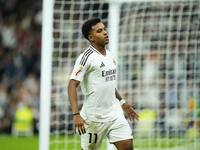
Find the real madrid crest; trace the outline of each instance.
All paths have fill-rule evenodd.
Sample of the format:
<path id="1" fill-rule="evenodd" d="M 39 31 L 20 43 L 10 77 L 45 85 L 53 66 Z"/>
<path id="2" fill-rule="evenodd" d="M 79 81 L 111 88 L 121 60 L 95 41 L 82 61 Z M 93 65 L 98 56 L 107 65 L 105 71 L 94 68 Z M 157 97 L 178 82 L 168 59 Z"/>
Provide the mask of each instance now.
<path id="1" fill-rule="evenodd" d="M 90 150 L 93 150 L 94 148 L 92 144 L 90 144 L 89 147 Z"/>
<path id="2" fill-rule="evenodd" d="M 113 57 L 113 62 L 116 66 L 116 63 Z"/>

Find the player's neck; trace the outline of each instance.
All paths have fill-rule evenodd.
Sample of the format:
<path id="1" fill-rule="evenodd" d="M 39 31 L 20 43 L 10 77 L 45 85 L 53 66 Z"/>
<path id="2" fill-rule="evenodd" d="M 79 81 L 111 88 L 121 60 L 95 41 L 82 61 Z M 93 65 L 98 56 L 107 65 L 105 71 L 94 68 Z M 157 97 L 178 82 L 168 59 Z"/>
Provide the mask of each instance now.
<path id="1" fill-rule="evenodd" d="M 97 50 L 104 56 L 106 56 L 106 53 L 105 46 L 101 46 L 96 44 L 91 43 L 92 46 Z"/>

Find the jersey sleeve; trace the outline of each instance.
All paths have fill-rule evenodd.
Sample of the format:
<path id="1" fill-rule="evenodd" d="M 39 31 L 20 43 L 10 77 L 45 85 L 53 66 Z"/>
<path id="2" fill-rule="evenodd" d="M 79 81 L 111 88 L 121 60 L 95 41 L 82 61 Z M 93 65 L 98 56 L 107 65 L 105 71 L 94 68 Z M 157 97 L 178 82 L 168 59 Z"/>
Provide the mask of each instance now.
<path id="1" fill-rule="evenodd" d="M 81 63 L 83 58 L 83 54 L 81 54 L 76 61 L 76 62 L 74 66 L 73 70 L 71 74 L 70 79 L 78 80 L 78 81 L 82 82 L 84 76 L 89 67 L 89 62 L 87 61 L 84 65 Z"/>

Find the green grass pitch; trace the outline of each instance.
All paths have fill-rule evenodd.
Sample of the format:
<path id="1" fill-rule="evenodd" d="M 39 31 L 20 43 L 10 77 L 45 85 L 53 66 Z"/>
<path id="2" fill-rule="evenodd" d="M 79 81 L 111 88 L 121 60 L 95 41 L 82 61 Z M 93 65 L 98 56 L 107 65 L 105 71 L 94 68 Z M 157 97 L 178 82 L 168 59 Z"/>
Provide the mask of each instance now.
<path id="1" fill-rule="evenodd" d="M 193 140 L 188 140 L 183 137 L 181 138 L 173 138 L 173 137 L 169 139 L 163 138 L 151 138 L 153 139 L 145 138 L 135 138 L 133 139 L 133 143 L 135 150 L 161 150 L 157 147 L 161 147 L 162 150 L 186 150 L 190 149 L 191 150 L 195 149 L 197 150 L 200 146 L 200 138 L 196 138 L 196 142 Z M 0 150 L 38 150 L 39 148 L 39 139 L 38 135 L 34 135 L 33 137 L 13 137 L 10 135 L 0 135 Z M 55 136 L 50 138 L 51 141 L 50 150 L 74 150 L 80 147 L 80 137 L 78 136 L 75 137 L 72 135 L 68 136 L 63 136 L 55 137 Z M 106 141 L 104 140 L 100 149 L 101 150 L 105 150 L 106 148 Z M 68 140 L 69 142 L 68 146 L 65 145 L 63 141 Z M 77 145 L 76 141 L 77 142 L 79 143 Z"/>
<path id="2" fill-rule="evenodd" d="M 4 135 L 0 134 L 0 150 L 38 150 L 39 140 L 38 135 L 34 135 L 33 137 L 13 137 L 10 135 Z"/>

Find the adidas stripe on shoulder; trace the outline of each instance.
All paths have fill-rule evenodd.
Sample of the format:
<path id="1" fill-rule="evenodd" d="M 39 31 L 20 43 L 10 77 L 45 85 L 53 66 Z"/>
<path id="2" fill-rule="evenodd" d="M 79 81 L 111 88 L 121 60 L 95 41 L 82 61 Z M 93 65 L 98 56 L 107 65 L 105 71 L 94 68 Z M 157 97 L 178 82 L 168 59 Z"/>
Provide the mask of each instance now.
<path id="1" fill-rule="evenodd" d="M 94 51 L 90 49 L 89 49 L 85 51 L 80 62 L 80 65 L 83 66 L 84 66 L 88 58 Z"/>
<path id="2" fill-rule="evenodd" d="M 97 52 L 95 53 L 100 54 L 100 52 L 94 48 L 90 45 L 90 46 L 84 53 L 81 59 L 80 64 L 82 66 L 84 66 L 86 63 L 90 55 L 94 52 Z"/>

